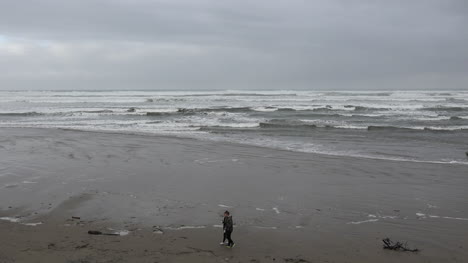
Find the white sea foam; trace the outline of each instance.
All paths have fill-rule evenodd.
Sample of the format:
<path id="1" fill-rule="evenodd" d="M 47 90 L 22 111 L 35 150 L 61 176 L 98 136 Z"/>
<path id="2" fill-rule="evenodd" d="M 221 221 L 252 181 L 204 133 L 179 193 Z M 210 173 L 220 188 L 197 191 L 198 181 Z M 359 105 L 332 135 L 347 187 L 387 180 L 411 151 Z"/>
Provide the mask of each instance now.
<path id="1" fill-rule="evenodd" d="M 108 227 L 107 229 L 111 231 L 113 232 L 111 233 L 121 236 L 125 236 L 129 234 L 131 232 L 127 230 L 119 230 Z"/>
<path id="2" fill-rule="evenodd" d="M 30 226 L 37 226 L 43 224 L 42 222 L 36 222 L 34 223 L 23 223 L 23 225 Z"/>
<path id="3" fill-rule="evenodd" d="M 418 212 L 417 214 L 416 212 L 416 216 L 420 218 L 426 218 L 426 214 Z"/>
<path id="4" fill-rule="evenodd" d="M 125 236 L 129 234 L 131 232 L 127 230 L 119 230 L 121 231 L 117 231 L 113 233 L 117 234 L 121 236 Z"/>
<path id="5" fill-rule="evenodd" d="M 274 210 L 276 214 L 280 214 L 280 210 L 276 207 L 272 208 L 272 210 Z"/>
<path id="6" fill-rule="evenodd" d="M 207 227 L 205 226 L 181 226 L 179 227 L 166 227 L 166 229 L 173 230 L 177 230 L 192 229 L 203 229 Z"/>
<path id="7" fill-rule="evenodd" d="M 373 214 L 369 214 L 368 217 L 371 218 L 387 219 L 395 219 L 398 217 L 396 216 L 388 215 L 384 215 L 376 214 L 378 215 Z"/>
<path id="8" fill-rule="evenodd" d="M 399 161 L 453 164 L 468 164 L 464 152 L 456 148 L 466 140 L 464 129 L 468 129 L 468 106 L 468 93 L 459 91 L 442 91 L 436 92 L 414 91 L 409 92 L 399 91 L 335 91 L 331 92 L 315 91 L 231 91 L 64 91 L 18 92 L 0 91 L 0 127 L 26 127 L 59 128 L 110 132 L 139 133 L 188 137 L 206 140 L 226 141 L 294 151 Z M 404 135 L 385 141 L 385 146 L 377 136 L 375 140 L 364 135 L 369 126 L 403 126 L 410 131 L 399 131 Z M 259 123 L 267 123 L 274 120 L 285 120 L 302 123 L 306 126 L 261 127 Z M 404 147 L 416 133 L 421 141 L 419 145 L 413 145 L 403 150 L 406 156 L 393 156 L 391 149 Z M 460 132 L 448 143 L 437 133 Z M 335 144 L 340 136 L 346 136 L 346 143 Z M 366 149 L 356 149 L 364 137 Z M 374 134 L 396 132 L 384 130 L 373 130 Z M 195 112 L 179 111 L 179 109 L 203 109 Z M 157 112 L 163 115 L 146 116 L 146 112 Z M 438 147 L 439 151 L 424 150 L 425 145 L 431 149 Z M 129 107 L 136 108 L 135 112 L 128 112 Z M 316 129 L 311 125 L 318 125 L 321 129 Z M 352 138 L 359 138 L 355 143 Z M 411 133 L 407 138 L 405 132 Z"/>
<path id="9" fill-rule="evenodd" d="M 356 225 L 366 223 L 376 222 L 380 220 L 378 219 L 367 219 L 369 220 L 358 221 L 354 221 L 346 223 L 349 224 L 354 224 Z"/>
<path id="10" fill-rule="evenodd" d="M 30 226 L 37 226 L 43 224 L 42 222 L 33 222 L 25 223 L 21 223 L 21 219 L 17 217 L 0 217 L 0 220 L 8 221 L 14 223 L 20 223 L 21 225 Z"/>
<path id="11" fill-rule="evenodd" d="M 274 227 L 260 226 L 254 226 L 255 228 L 264 229 L 271 229 L 275 230 L 278 228 L 276 227 L 272 226 Z"/>
<path id="12" fill-rule="evenodd" d="M 421 213 L 416 213 L 416 216 L 419 218 L 435 218 L 444 219 L 455 220 L 468 221 L 468 218 L 456 217 L 445 216 L 435 215 L 429 215 Z"/>
<path id="13" fill-rule="evenodd" d="M 446 219 L 457 220 L 468 221 L 468 218 L 460 217 L 443 216 L 437 215 L 430 215 L 424 214 L 420 212 L 419 212 L 415 215 L 419 218 L 437 218 Z"/>
<path id="14" fill-rule="evenodd" d="M 20 218 L 12 217 L 0 217 L 0 221 L 1 220 L 17 223 L 20 222 Z"/>
<path id="15" fill-rule="evenodd" d="M 232 208 L 232 206 L 230 206 L 222 204 L 218 204 L 219 207 L 226 208 Z"/>

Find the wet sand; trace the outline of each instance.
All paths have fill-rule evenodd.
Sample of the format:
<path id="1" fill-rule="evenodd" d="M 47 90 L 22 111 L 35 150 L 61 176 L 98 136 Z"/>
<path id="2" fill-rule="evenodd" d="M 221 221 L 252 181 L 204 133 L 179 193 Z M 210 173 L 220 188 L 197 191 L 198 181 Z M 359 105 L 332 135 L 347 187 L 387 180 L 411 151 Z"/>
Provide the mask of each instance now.
<path id="1" fill-rule="evenodd" d="M 178 138 L 47 129 L 22 129 L 0 128 L 0 231 L 3 240 L 0 249 L 0 262 L 275 262 L 466 262 L 468 258 L 468 212 L 467 207 L 468 165 L 386 161 L 299 153 L 233 144 L 209 142 Z M 233 237 L 238 244 L 233 250 L 218 246 L 221 237 L 220 216 L 225 209 L 232 211 L 236 225 Z M 386 237 L 408 242 L 409 246 L 421 249 L 418 253 L 383 251 L 381 239 Z M 95 236 L 86 234 L 89 229 L 121 234 L 121 236 Z"/>

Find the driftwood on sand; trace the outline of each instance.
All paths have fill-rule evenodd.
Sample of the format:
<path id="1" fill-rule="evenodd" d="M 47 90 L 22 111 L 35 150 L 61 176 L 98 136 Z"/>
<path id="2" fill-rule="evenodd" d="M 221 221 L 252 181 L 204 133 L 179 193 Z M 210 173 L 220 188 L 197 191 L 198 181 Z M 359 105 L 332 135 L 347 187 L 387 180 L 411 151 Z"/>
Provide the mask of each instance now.
<path id="1" fill-rule="evenodd" d="M 95 235 L 103 235 L 116 236 L 120 236 L 119 234 L 111 233 L 104 233 L 100 231 L 90 230 L 89 229 L 88 234 Z"/>
<path id="2" fill-rule="evenodd" d="M 400 251 L 417 252 L 420 250 L 418 249 L 412 249 L 408 247 L 406 243 L 396 242 L 394 242 L 388 238 L 386 238 L 382 240 L 384 244 L 382 248 L 391 250 Z"/>

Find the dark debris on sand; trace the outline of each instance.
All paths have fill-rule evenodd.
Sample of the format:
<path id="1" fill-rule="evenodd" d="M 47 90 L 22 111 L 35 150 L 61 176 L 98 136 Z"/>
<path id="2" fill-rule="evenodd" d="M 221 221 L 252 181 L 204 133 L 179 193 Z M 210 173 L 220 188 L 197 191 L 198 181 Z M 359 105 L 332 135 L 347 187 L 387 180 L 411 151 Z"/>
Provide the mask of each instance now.
<path id="1" fill-rule="evenodd" d="M 406 243 L 396 242 L 394 242 L 388 238 L 386 238 L 382 240 L 384 244 L 382 248 L 391 250 L 400 251 L 417 252 L 420 250 L 418 249 L 410 249 L 407 245 Z"/>

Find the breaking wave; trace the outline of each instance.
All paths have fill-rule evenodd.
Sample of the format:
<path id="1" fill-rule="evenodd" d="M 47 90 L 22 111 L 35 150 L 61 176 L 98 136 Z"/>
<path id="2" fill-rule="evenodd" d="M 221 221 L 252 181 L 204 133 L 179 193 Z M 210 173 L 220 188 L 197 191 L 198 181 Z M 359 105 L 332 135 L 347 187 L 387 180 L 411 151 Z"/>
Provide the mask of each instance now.
<path id="1" fill-rule="evenodd" d="M 331 92 L 317 91 L 244 91 L 139 91 L 47 92 L 0 92 L 0 127 L 35 127 L 144 133 L 161 135 L 174 134 L 178 136 L 212 138 L 222 141 L 238 142 L 255 141 L 267 147 L 273 147 L 280 144 L 281 148 L 302 151 L 313 151 L 320 145 L 320 152 L 341 152 L 372 156 L 385 156 L 403 152 L 414 160 L 425 159 L 436 161 L 447 159 L 462 161 L 466 159 L 466 142 L 468 138 L 468 92 L 458 91 L 425 92 L 421 91 L 364 92 L 338 91 Z"/>

